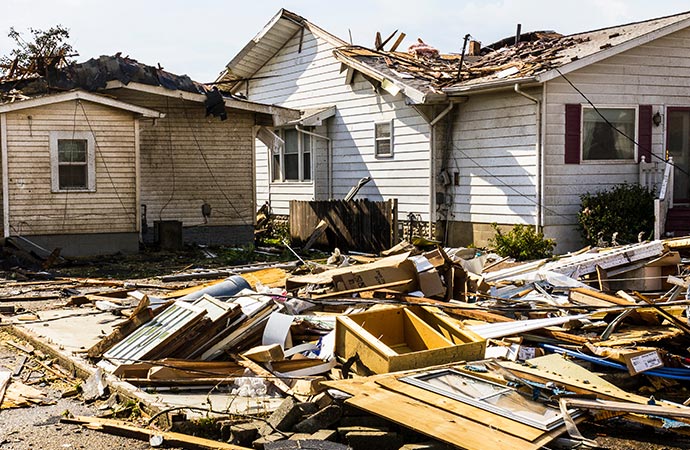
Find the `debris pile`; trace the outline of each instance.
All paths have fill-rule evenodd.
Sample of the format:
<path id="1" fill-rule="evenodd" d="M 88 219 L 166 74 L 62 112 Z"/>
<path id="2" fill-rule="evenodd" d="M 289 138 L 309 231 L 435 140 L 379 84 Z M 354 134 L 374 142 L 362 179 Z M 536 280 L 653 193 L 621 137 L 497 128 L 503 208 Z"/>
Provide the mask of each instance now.
<path id="1" fill-rule="evenodd" d="M 161 393 L 206 392 L 206 405 L 171 407 L 175 412 L 201 410 L 216 418 L 218 437 L 234 445 L 258 448 L 305 448 L 312 441 L 331 441 L 329 448 L 401 448 L 406 444 L 432 440 L 464 449 L 506 448 L 537 449 L 558 440 L 564 448 L 595 444 L 578 430 L 578 423 L 623 420 L 687 435 L 690 413 L 685 382 L 690 379 L 688 301 L 690 237 L 589 249 L 548 259 L 520 262 L 475 248 L 418 247 L 403 241 L 380 256 L 336 253 L 327 261 L 305 261 L 298 265 L 220 270 L 221 279 L 194 285 L 194 272 L 173 277 L 192 285 L 170 289 L 111 287 L 86 295 L 72 295 L 66 303 L 73 309 L 120 316 L 119 323 L 79 352 L 98 366 L 95 384 L 122 384 Z M 45 332 L 40 311 L 19 326 Z M 210 393 L 226 398 L 222 409 Z M 78 418 L 85 423 L 102 419 Z"/>

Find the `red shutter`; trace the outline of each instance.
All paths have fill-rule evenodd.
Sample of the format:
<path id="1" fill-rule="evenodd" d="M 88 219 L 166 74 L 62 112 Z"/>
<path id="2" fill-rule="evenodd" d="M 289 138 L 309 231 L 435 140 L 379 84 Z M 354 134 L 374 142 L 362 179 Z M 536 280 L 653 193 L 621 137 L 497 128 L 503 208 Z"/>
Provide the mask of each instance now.
<path id="1" fill-rule="evenodd" d="M 652 105 L 639 105 L 638 124 L 638 162 L 644 156 L 647 162 L 651 162 L 652 144 L 652 119 L 653 109 Z"/>
<path id="2" fill-rule="evenodd" d="M 565 104 L 565 164 L 580 164 L 580 157 L 581 117 L 581 104 Z"/>

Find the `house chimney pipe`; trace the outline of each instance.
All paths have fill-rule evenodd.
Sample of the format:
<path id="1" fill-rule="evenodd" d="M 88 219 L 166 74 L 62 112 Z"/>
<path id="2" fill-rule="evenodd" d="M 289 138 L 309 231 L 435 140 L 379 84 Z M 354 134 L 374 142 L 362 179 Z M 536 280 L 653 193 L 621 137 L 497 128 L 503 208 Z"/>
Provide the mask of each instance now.
<path id="1" fill-rule="evenodd" d="M 516 45 L 520 42 L 521 30 L 521 24 L 518 23 L 517 26 L 515 40 L 515 45 Z"/>

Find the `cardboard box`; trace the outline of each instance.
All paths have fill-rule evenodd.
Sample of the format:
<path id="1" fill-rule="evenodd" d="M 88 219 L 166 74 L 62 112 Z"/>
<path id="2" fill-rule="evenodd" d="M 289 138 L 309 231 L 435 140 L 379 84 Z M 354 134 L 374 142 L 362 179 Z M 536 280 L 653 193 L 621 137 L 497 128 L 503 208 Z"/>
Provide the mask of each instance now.
<path id="1" fill-rule="evenodd" d="M 434 269 L 424 272 L 418 273 L 419 290 L 423 293 L 425 297 L 442 296 L 446 294 L 446 288 L 443 283 L 440 274 Z"/>
<path id="2" fill-rule="evenodd" d="M 624 354 L 623 357 L 630 374 L 634 376 L 640 373 L 656 368 L 663 367 L 664 364 L 657 350 L 647 350 L 645 351 L 641 351 Z"/>
<path id="3" fill-rule="evenodd" d="M 357 266 L 352 267 L 350 271 L 338 274 L 334 274 L 332 278 L 335 291 L 346 291 L 370 287 L 374 288 L 378 286 L 383 286 L 398 282 L 404 283 L 397 286 L 389 287 L 389 289 L 404 292 L 416 290 L 416 270 L 413 262 L 405 258 L 399 258 L 386 261 L 381 260 L 374 263 Z"/>
<path id="4" fill-rule="evenodd" d="M 357 354 L 359 359 L 353 366 L 354 370 L 363 375 L 374 373 L 383 373 L 422 368 L 447 363 L 478 360 L 484 357 L 486 341 L 471 331 L 460 328 L 456 322 L 436 308 L 430 307 L 390 307 L 371 310 L 361 313 L 337 317 L 335 330 L 336 354 L 346 360 Z"/>

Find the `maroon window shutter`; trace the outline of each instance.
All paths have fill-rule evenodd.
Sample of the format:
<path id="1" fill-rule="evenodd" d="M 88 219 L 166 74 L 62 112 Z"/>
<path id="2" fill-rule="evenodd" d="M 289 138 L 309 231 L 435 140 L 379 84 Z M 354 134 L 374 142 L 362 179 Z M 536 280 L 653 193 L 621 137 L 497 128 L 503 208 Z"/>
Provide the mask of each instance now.
<path id="1" fill-rule="evenodd" d="M 638 161 L 641 161 L 642 157 L 645 156 L 647 162 L 651 162 L 652 136 L 652 119 L 653 109 L 652 105 L 639 105 L 638 130 Z"/>
<path id="2" fill-rule="evenodd" d="M 581 126 L 581 104 L 565 104 L 565 164 L 580 164 L 580 148 Z"/>

